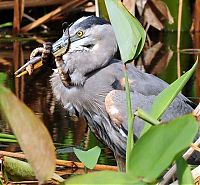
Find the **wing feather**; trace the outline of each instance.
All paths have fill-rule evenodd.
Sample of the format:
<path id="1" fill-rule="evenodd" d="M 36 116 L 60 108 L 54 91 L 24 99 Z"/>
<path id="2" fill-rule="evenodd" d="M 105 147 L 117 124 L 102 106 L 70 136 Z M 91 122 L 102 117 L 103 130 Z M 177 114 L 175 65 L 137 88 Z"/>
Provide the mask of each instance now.
<path id="1" fill-rule="evenodd" d="M 127 134 L 127 121 L 126 100 L 126 95 L 124 90 L 111 90 L 107 95 L 105 99 L 105 104 L 106 110 L 113 124 L 117 127 L 123 131 L 123 133 Z M 176 98 L 169 107 L 165 114 L 163 115 L 161 120 L 164 122 L 182 115 L 188 113 L 192 113 L 193 109 L 183 101 L 182 101 L 178 98 Z M 146 112 L 150 112 L 152 104 L 156 96 L 153 95 L 147 96 L 137 92 L 131 92 L 131 96 L 132 108 L 133 114 L 137 109 L 138 107 L 142 109 Z M 134 123 L 134 133 L 136 137 L 140 137 L 139 136 L 144 126 L 144 121 L 139 118 L 136 117 Z"/>

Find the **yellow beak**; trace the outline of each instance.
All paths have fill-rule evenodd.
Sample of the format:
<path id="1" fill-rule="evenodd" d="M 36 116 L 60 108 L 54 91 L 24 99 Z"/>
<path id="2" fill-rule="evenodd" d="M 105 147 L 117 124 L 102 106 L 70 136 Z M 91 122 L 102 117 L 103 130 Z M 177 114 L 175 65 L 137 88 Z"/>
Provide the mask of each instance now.
<path id="1" fill-rule="evenodd" d="M 34 63 L 33 68 L 34 70 L 41 67 L 43 64 L 43 62 L 41 60 L 39 61 L 35 64 Z M 21 74 L 16 75 L 16 77 L 20 77 L 23 76 L 29 72 L 26 70 L 20 73 Z"/>

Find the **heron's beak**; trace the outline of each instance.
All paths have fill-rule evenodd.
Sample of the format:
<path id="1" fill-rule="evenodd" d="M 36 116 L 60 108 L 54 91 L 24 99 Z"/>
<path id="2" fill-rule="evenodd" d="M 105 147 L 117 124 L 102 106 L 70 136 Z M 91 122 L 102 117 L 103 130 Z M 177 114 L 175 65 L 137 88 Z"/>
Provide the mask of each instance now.
<path id="1" fill-rule="evenodd" d="M 52 54 L 56 57 L 64 55 L 67 51 L 69 47 L 69 43 L 70 38 L 68 32 L 68 31 L 62 34 L 64 35 L 52 45 Z M 32 66 L 32 70 L 39 68 L 43 65 L 42 60 L 42 56 L 38 56 L 31 59 L 31 60 L 26 63 L 15 72 L 16 77 L 20 77 L 28 73 L 30 74 L 30 73 L 27 69 L 28 66 Z"/>
<path id="2" fill-rule="evenodd" d="M 55 57 L 64 55 L 67 51 L 69 46 L 69 40 L 70 40 L 68 36 L 64 34 L 63 35 L 63 36 L 52 45 L 52 53 Z"/>

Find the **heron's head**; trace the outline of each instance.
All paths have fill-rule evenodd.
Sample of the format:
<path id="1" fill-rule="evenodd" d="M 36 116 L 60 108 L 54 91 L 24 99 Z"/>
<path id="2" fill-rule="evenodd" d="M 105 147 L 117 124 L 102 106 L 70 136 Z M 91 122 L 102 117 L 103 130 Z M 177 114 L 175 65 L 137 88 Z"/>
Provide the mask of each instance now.
<path id="1" fill-rule="evenodd" d="M 95 71 L 101 68 L 106 66 L 116 53 L 117 49 L 117 44 L 115 36 L 111 25 L 106 21 L 101 18 L 93 16 L 89 16 L 87 17 L 83 17 L 79 19 L 73 24 L 64 29 L 62 37 L 58 40 L 52 45 L 52 52 L 55 57 L 60 60 L 55 60 L 57 68 L 54 73 L 56 76 L 56 71 L 60 76 L 63 83 L 66 78 L 69 81 L 71 86 L 82 86 L 88 78 Z M 15 73 L 18 77 L 22 75 L 23 72 L 18 75 L 18 73 L 22 71 L 29 65 L 35 65 L 38 61 L 41 62 L 41 56 L 33 58 L 18 70 Z M 66 82 L 64 86 L 68 86 L 68 82 Z M 44 48 L 36 48 L 42 50 L 43 52 Z"/>
<path id="2" fill-rule="evenodd" d="M 57 41 L 58 42 L 64 40 L 68 41 L 68 48 L 64 54 L 63 54 L 62 58 L 64 62 L 62 66 L 64 73 L 68 73 L 71 79 L 72 84 L 77 85 L 75 86 L 83 85 L 85 81 L 92 72 L 101 68 L 107 65 L 111 58 L 113 57 L 117 50 L 117 44 L 115 36 L 111 25 L 106 21 L 98 17 L 92 16 L 87 17 L 83 17 L 77 20 L 77 21 L 64 31 L 62 38 Z M 54 51 L 55 49 L 56 44 L 52 46 Z"/>
<path id="3" fill-rule="evenodd" d="M 73 52 L 80 51 L 82 52 L 87 51 L 97 51 L 99 52 L 95 54 L 102 54 L 102 52 L 108 48 L 115 48 L 116 50 L 116 42 L 114 34 L 111 26 L 108 22 L 101 18 L 93 16 L 88 16 L 90 17 L 83 17 L 76 21 L 69 29 L 70 43 L 69 48 L 69 52 Z M 103 46 L 103 45 L 107 48 L 102 48 L 97 46 Z M 106 53 L 111 55 L 114 53 Z"/>

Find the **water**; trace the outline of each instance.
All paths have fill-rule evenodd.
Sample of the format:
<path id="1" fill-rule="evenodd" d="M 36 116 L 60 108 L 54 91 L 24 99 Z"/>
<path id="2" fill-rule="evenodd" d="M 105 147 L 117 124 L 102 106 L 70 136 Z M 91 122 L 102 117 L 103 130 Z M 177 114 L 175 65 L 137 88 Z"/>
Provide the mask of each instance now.
<path id="1" fill-rule="evenodd" d="M 99 145 L 102 149 L 102 153 L 98 162 L 103 164 L 116 165 L 112 152 L 106 147 L 98 141 L 88 128 L 87 125 L 83 119 L 78 120 L 77 118 L 70 118 L 60 104 L 53 97 L 49 81 L 52 70 L 48 68 L 36 71 L 30 76 L 26 75 L 25 77 L 19 78 L 15 78 L 14 73 L 22 64 L 23 66 L 23 61 L 27 61 L 32 50 L 40 45 L 36 41 L 28 39 L 23 39 L 23 41 L 14 41 L 14 42 L 10 39 L 2 39 L 0 42 L 0 58 L 4 58 L 4 63 L 0 63 L 0 72 L 3 72 L 7 74 L 6 85 L 9 88 L 16 94 L 18 98 L 24 102 L 27 106 L 31 108 L 34 112 L 44 123 L 48 129 L 52 137 L 57 149 L 57 154 L 60 159 L 70 160 L 77 161 L 77 160 L 73 153 L 72 147 L 76 147 L 81 148 L 87 150 L 93 147 Z M 7 145 L 0 145 L 2 150 L 19 151 L 19 147 L 15 144 Z M 4 121 L 0 119 L 1 126 L 0 127 L 0 132 L 7 133 L 12 133 L 8 126 Z"/>
<path id="2" fill-rule="evenodd" d="M 113 154 L 108 148 L 101 144 L 89 130 L 86 123 L 82 120 L 77 120 L 77 118 L 69 118 L 63 108 L 55 99 L 52 94 L 49 80 L 52 70 L 47 68 L 39 71 L 35 71 L 32 76 L 27 76 L 20 78 L 15 78 L 14 73 L 19 67 L 23 65 L 24 61 L 27 61 L 32 50 L 40 45 L 36 41 L 29 38 L 20 40 L 16 38 L 2 38 L 0 41 L 0 72 L 7 73 L 6 86 L 12 90 L 16 95 L 20 99 L 32 109 L 39 118 L 41 118 L 48 129 L 57 147 L 58 158 L 69 160 L 77 160 L 72 151 L 72 146 L 80 147 L 87 150 L 97 145 L 102 148 L 102 153 L 99 162 L 104 164 L 115 165 Z M 157 35 L 150 35 L 153 40 L 153 48 L 146 46 L 146 49 L 142 56 L 135 63 L 137 67 L 148 72 L 158 76 L 169 83 L 173 82 L 179 74 L 182 74 L 186 71 L 191 68 L 194 63 L 194 57 L 191 55 L 181 54 L 181 63 L 177 65 L 176 39 L 176 33 L 165 34 L 159 37 Z M 182 93 L 198 104 L 199 101 L 200 87 L 199 79 L 200 78 L 198 69 L 193 77 L 187 84 Z M 192 48 L 194 44 L 191 39 L 189 33 L 182 33 L 182 39 L 183 37 L 181 48 Z M 19 151 L 19 146 L 15 144 L 5 145 L 0 146 L 2 150 Z M 0 132 L 7 133 L 11 133 L 11 131 L 6 123 L 0 119 Z M 59 37 L 46 35 L 43 39 L 46 40 L 54 41 Z M 59 144 L 64 144 L 64 146 Z"/>

